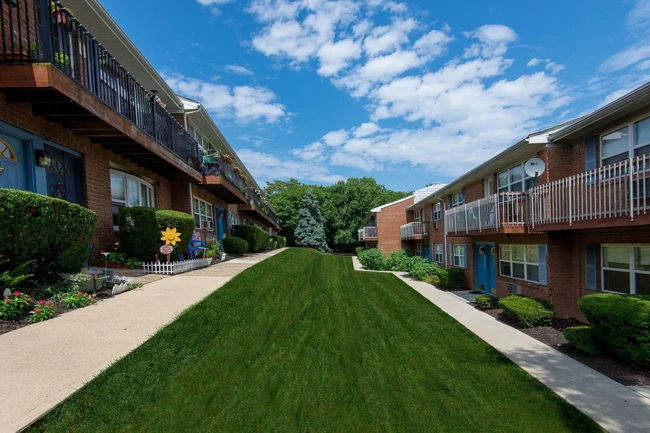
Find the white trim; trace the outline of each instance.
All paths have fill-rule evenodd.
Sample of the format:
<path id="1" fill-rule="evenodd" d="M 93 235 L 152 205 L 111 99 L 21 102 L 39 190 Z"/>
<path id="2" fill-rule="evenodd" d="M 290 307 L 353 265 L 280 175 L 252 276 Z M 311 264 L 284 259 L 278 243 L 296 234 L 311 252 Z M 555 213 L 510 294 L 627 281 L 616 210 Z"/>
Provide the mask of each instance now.
<path id="1" fill-rule="evenodd" d="M 195 219 L 195 225 L 197 229 L 206 230 L 215 230 L 214 205 L 193 195 L 192 199 L 193 216 Z M 201 208 L 201 204 L 205 205 L 205 207 L 210 211 L 209 215 L 202 213 Z M 198 215 L 199 224 L 200 225 L 196 226 L 196 219 Z M 203 226 L 203 218 L 205 218 L 207 226 Z M 198 210 L 194 205 L 196 200 L 198 204 Z"/>
<path id="2" fill-rule="evenodd" d="M 129 205 L 128 198 L 129 200 L 129 191 L 128 187 L 130 179 L 138 183 L 138 202 L 137 206 L 148 207 L 156 207 L 155 196 L 155 190 L 153 184 L 142 178 L 122 171 L 111 169 L 109 175 L 109 187 L 111 191 L 111 208 L 115 205 L 125 207 L 134 207 Z M 113 198 L 112 179 L 114 177 L 121 177 L 123 181 L 124 196 L 124 200 L 117 200 Z M 145 186 L 147 189 L 147 204 L 142 204 L 141 190 L 141 186 Z M 114 231 L 120 230 L 118 226 L 114 224 Z"/>
<path id="3" fill-rule="evenodd" d="M 381 212 L 381 210 L 385 208 L 404 201 L 415 197 L 414 195 L 410 195 L 410 196 L 391 202 L 372 209 L 371 208 L 370 213 L 377 213 Z"/>
<path id="4" fill-rule="evenodd" d="M 539 280 L 540 270 L 540 263 L 539 256 L 537 263 L 533 262 L 528 262 L 527 251 L 527 247 L 532 247 L 536 248 L 539 255 L 539 244 L 506 244 L 504 245 L 499 245 L 499 276 L 505 277 L 517 280 L 530 282 L 532 283 L 541 284 Z M 513 260 L 512 247 L 524 247 L 524 261 L 517 261 Z M 528 271 L 527 267 L 530 266 L 537 266 L 538 270 L 538 280 L 536 281 L 528 278 Z M 514 277 L 514 264 L 516 263 L 524 266 L 524 278 Z M 503 274 L 501 267 L 501 262 L 510 263 L 510 275 Z M 506 247 L 510 249 L 510 260 L 503 260 L 502 248 Z"/>
<path id="5" fill-rule="evenodd" d="M 623 160 L 633 158 L 635 157 L 634 150 L 638 148 L 650 145 L 650 143 L 646 143 L 635 147 L 636 134 L 634 128 L 635 124 L 647 119 L 650 119 L 650 115 L 646 113 L 635 118 L 628 122 L 621 124 L 599 135 L 599 167 L 603 167 L 610 164 L 603 164 L 603 137 L 619 130 L 627 127 L 628 131 L 628 141 L 627 158 L 623 158 Z M 622 153 L 604 158 L 607 159 L 624 154 Z"/>
<path id="6" fill-rule="evenodd" d="M 627 293 L 610 290 L 605 290 L 604 271 L 623 272 L 629 273 L 630 290 L 629 294 L 632 295 L 637 294 L 635 274 L 639 274 L 650 275 L 650 271 L 640 271 L 636 270 L 635 255 L 635 248 L 650 247 L 650 244 L 614 244 L 610 243 L 601 245 L 601 260 L 600 264 L 601 270 L 601 290 L 606 293 L 621 294 L 627 294 Z M 629 249 L 629 269 L 612 268 L 604 266 L 605 260 L 605 247 L 625 247 Z"/>
<path id="7" fill-rule="evenodd" d="M 452 244 L 452 252 L 451 265 L 454 267 L 467 269 L 468 264 L 467 255 L 467 244 Z M 463 251 L 462 255 L 456 253 L 456 247 L 462 247 L 464 251 Z M 462 259 L 463 265 L 456 265 L 456 258 Z"/>

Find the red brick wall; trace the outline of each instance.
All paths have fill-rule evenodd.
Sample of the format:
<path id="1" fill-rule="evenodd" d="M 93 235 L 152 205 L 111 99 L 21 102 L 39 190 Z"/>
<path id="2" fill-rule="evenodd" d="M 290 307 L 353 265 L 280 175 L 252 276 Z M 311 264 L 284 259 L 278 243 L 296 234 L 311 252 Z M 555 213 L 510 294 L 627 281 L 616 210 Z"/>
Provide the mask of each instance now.
<path id="1" fill-rule="evenodd" d="M 410 198 L 382 209 L 377 215 L 378 241 L 378 248 L 383 252 L 391 252 L 399 250 L 404 247 L 401 238 L 400 227 L 407 223 L 407 213 L 406 209 L 414 203 L 414 198 Z M 412 212 L 407 212 L 410 213 L 412 219 Z"/>

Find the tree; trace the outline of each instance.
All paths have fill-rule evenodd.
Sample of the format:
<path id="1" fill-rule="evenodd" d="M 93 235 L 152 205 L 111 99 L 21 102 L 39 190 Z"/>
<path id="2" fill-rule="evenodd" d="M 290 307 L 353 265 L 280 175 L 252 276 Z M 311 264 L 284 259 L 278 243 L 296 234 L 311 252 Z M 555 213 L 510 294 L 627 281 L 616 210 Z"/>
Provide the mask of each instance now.
<path id="1" fill-rule="evenodd" d="M 328 248 L 325 232 L 325 220 L 321 214 L 318 200 L 313 193 L 312 189 L 307 189 L 302 200 L 302 207 L 299 212 L 299 221 L 294 232 L 296 241 L 296 245 L 311 247 L 325 253 L 332 251 Z"/>

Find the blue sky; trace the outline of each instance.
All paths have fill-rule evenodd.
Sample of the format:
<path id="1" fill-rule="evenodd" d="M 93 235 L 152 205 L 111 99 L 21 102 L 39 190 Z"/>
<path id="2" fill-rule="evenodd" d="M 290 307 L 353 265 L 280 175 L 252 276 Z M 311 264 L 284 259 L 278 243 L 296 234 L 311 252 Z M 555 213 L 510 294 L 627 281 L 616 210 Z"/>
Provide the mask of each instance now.
<path id="1" fill-rule="evenodd" d="M 325 184 L 349 177 L 370 175 L 393 190 L 413 190 L 432 183 L 449 181 L 536 130 L 585 113 L 650 80 L 650 0 L 593 2 L 580 0 L 535 2 L 507 1 L 461 1 L 451 2 L 376 0 L 143 0 L 135 1 L 103 0 L 104 6 L 177 92 L 202 101 L 258 182 L 295 177 L 304 182 Z"/>

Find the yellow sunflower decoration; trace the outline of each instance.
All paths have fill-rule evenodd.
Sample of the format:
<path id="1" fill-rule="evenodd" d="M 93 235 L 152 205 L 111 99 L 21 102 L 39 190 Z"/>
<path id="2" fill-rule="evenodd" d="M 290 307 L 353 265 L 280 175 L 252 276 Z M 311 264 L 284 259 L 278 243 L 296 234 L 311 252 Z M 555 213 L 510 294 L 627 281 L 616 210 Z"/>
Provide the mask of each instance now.
<path id="1" fill-rule="evenodd" d="M 160 240 L 165 241 L 166 246 L 167 245 L 177 246 L 175 245 L 182 240 L 180 238 L 181 234 L 181 233 L 177 232 L 176 228 L 170 229 L 172 228 L 167 227 L 166 230 L 161 232 L 162 236 Z"/>

